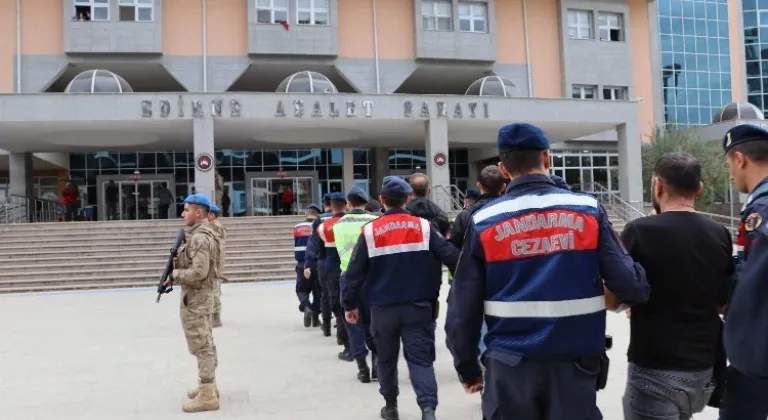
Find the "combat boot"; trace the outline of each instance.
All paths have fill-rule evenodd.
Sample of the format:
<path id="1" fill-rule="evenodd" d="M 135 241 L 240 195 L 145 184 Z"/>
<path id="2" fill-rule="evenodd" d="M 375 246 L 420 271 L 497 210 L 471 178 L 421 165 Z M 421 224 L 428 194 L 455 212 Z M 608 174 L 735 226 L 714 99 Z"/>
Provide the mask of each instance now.
<path id="1" fill-rule="evenodd" d="M 303 320 L 305 328 L 309 328 L 310 327 L 312 323 L 312 319 L 313 315 L 312 311 L 309 307 L 305 307 L 304 312 L 304 316 Z"/>
<path id="2" fill-rule="evenodd" d="M 381 409 L 380 415 L 382 419 L 387 420 L 399 420 L 399 414 L 398 409 L 396 403 L 387 403 L 386 406 Z"/>
<path id="3" fill-rule="evenodd" d="M 321 323 L 319 315 L 313 312 L 312 323 L 312 327 L 320 327 L 321 325 Z"/>
<path id="4" fill-rule="evenodd" d="M 214 411 L 219 409 L 219 400 L 216 391 L 215 385 L 212 383 L 201 383 L 200 385 L 198 394 L 194 398 L 183 405 L 183 411 L 189 413 L 208 411 Z"/>
<path id="5" fill-rule="evenodd" d="M 365 358 L 361 359 L 356 360 L 358 368 L 357 379 L 362 383 L 370 383 L 371 380 L 370 371 Z"/>
<path id="6" fill-rule="evenodd" d="M 345 347 L 343 351 L 338 354 L 338 358 L 343 361 L 350 362 L 352 362 L 354 359 L 351 354 L 351 351 L 349 347 Z"/>
<path id="7" fill-rule="evenodd" d="M 378 380 L 377 369 L 377 358 L 376 354 L 372 352 L 371 354 L 372 356 L 372 365 L 371 378 L 374 380 Z"/>
<path id="8" fill-rule="evenodd" d="M 330 337 L 331 335 L 331 327 L 329 322 L 324 322 L 322 325 L 322 332 L 325 337 Z"/>
<path id="9" fill-rule="evenodd" d="M 197 395 L 199 393 L 201 382 L 199 378 L 198 380 L 198 387 L 193 390 L 191 390 L 187 392 L 187 397 L 190 399 L 194 399 Z M 220 395 L 217 387 L 214 382 L 215 391 L 218 398 L 219 394 Z"/>
<path id="10" fill-rule="evenodd" d="M 422 409 L 422 420 L 436 420 L 435 411 L 433 408 L 426 408 Z"/>
<path id="11" fill-rule="evenodd" d="M 212 315 L 212 328 L 217 328 L 222 327 L 221 316 L 220 312 L 217 312 Z"/>

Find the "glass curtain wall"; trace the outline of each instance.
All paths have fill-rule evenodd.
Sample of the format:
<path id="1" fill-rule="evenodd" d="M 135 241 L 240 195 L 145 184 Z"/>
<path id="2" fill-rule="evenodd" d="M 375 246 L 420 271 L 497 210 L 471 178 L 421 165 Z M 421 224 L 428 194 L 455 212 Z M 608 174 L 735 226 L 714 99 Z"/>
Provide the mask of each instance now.
<path id="1" fill-rule="evenodd" d="M 768 106 L 768 0 L 742 0 L 743 15 L 747 80 L 748 96 L 748 101 L 764 111 L 764 115 L 768 117 L 766 110 Z"/>
<path id="2" fill-rule="evenodd" d="M 722 106 L 732 101 L 728 11 L 728 0 L 657 0 L 661 56 L 664 111 L 664 116 L 666 124 L 691 125 L 702 125 L 709 124 Z M 744 0 L 745 9 L 750 0 Z M 756 82 L 760 87 L 760 78 Z M 745 28 L 748 23 L 745 18 Z"/>

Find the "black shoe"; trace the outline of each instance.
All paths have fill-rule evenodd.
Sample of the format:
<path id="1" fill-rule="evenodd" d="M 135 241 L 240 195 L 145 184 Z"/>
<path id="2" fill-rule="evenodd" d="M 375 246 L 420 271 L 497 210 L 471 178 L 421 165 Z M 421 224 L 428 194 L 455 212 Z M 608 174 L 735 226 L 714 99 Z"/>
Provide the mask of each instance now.
<path id="1" fill-rule="evenodd" d="M 374 380 L 378 380 L 377 367 L 377 358 L 375 353 L 372 353 L 372 365 L 371 378 Z"/>
<path id="2" fill-rule="evenodd" d="M 357 379 L 362 383 L 370 383 L 371 379 L 370 370 L 368 366 L 365 358 L 361 359 L 356 360 L 358 368 Z"/>
<path id="3" fill-rule="evenodd" d="M 329 337 L 331 336 L 331 332 L 330 323 L 326 322 L 325 321 L 322 325 L 322 330 L 323 334 L 325 337 Z"/>
<path id="4" fill-rule="evenodd" d="M 304 311 L 304 324 L 305 328 L 309 328 L 311 326 L 313 313 L 312 313 L 311 309 L 307 307 Z"/>
<path id="5" fill-rule="evenodd" d="M 338 354 L 338 358 L 343 361 L 352 362 L 354 359 L 351 354 L 351 352 L 349 348 L 345 348 L 343 351 Z"/>
<path id="6" fill-rule="evenodd" d="M 321 326 L 321 322 L 318 314 L 315 314 L 313 311 L 312 323 L 312 327 L 319 327 Z"/>
<path id="7" fill-rule="evenodd" d="M 399 415 L 397 406 L 393 405 L 387 405 L 381 409 L 381 411 L 380 415 L 382 419 L 387 420 L 399 420 Z"/>
<path id="8" fill-rule="evenodd" d="M 423 409 L 422 410 L 422 420 L 436 420 L 435 414 L 435 410 L 432 408 L 425 408 Z"/>
<path id="9" fill-rule="evenodd" d="M 336 337 L 337 341 L 337 345 L 343 345 L 343 341 L 341 336 L 338 333 Z"/>

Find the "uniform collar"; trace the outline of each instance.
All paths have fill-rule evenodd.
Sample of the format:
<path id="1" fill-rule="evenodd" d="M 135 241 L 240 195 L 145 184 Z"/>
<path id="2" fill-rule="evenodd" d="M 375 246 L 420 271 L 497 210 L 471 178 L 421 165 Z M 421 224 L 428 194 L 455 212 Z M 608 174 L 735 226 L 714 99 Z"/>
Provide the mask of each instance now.
<path id="1" fill-rule="evenodd" d="M 768 193 L 768 176 L 759 183 L 747 197 L 741 211 L 743 212 L 750 203 L 756 198 L 761 195 Z"/>
<path id="2" fill-rule="evenodd" d="M 363 210 L 358 209 L 354 209 L 349 211 L 345 214 L 364 214 L 367 213 Z"/>
<path id="3" fill-rule="evenodd" d="M 408 211 L 402 208 L 398 209 L 394 209 L 388 210 L 382 214 L 385 214 L 383 215 L 398 214 L 410 214 Z"/>
<path id="4" fill-rule="evenodd" d="M 347 213 L 343 212 L 340 212 L 333 214 L 332 218 L 333 217 L 342 217 Z"/>
<path id="5" fill-rule="evenodd" d="M 510 182 L 507 187 L 506 191 L 507 193 L 514 189 L 516 189 L 526 185 L 537 183 L 542 183 L 547 184 L 550 186 L 555 187 L 554 183 L 548 175 L 542 174 L 530 174 L 528 175 L 523 175 Z"/>
<path id="6" fill-rule="evenodd" d="M 312 222 L 316 219 L 311 218 L 307 218 L 306 217 L 305 222 Z"/>

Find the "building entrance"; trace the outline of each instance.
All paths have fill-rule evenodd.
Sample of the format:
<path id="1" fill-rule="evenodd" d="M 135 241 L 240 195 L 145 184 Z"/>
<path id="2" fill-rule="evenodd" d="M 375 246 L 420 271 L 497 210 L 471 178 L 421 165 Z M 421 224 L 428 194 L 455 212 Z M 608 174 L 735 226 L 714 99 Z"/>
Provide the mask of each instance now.
<path id="1" fill-rule="evenodd" d="M 295 177 L 265 178 L 260 177 L 250 178 L 250 185 L 252 201 L 251 215 L 293 215 L 302 214 L 306 206 L 313 202 L 313 194 L 315 181 L 313 177 L 307 176 L 299 176 Z"/>
<path id="2" fill-rule="evenodd" d="M 174 205 L 175 200 L 168 181 L 162 180 L 141 180 L 135 181 L 117 180 L 101 181 L 101 194 L 103 206 L 102 220 L 138 220 L 167 219 L 171 217 L 175 217 L 176 209 Z"/>

